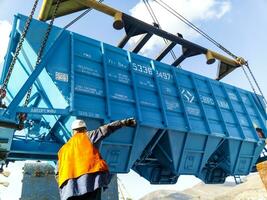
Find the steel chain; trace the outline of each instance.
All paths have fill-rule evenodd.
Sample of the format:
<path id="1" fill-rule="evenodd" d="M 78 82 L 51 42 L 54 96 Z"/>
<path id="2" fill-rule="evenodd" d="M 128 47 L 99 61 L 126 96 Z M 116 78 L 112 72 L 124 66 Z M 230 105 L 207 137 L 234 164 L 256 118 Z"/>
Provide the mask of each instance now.
<path id="1" fill-rule="evenodd" d="M 35 68 L 40 64 L 42 57 L 43 54 L 46 47 L 47 42 L 55 19 L 57 11 L 59 7 L 61 0 L 57 0 L 50 22 L 48 26 L 44 37 L 40 47 L 39 51 L 37 55 L 37 58 L 34 69 Z M 32 90 L 32 86 L 31 86 L 26 95 L 26 98 L 24 103 L 24 107 L 26 107 L 29 103 Z"/>
<path id="2" fill-rule="evenodd" d="M 25 39 L 28 31 L 34 14 L 39 0 L 35 0 L 33 7 L 29 16 L 28 17 L 23 30 L 19 41 L 17 46 L 13 57 L 11 63 L 4 81 L 2 86 L 1 89 L 1 93 L 6 90 L 7 86 L 11 76 L 13 70 L 17 59 L 21 49 L 22 49 L 22 46 Z"/>

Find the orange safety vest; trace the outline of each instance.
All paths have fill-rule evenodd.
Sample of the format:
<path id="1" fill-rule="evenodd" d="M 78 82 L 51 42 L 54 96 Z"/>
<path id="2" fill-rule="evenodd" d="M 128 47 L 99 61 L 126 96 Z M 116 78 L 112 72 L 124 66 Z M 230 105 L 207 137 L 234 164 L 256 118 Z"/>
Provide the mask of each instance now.
<path id="1" fill-rule="evenodd" d="M 82 133 L 77 133 L 65 144 L 61 148 L 58 153 L 58 162 L 59 160 L 58 169 L 58 180 L 59 188 L 67 179 L 77 178 L 82 175 L 90 173 L 108 171 L 108 167 L 106 163 L 102 158 L 97 148 L 95 148 L 91 141 L 90 141 L 86 132 Z"/>

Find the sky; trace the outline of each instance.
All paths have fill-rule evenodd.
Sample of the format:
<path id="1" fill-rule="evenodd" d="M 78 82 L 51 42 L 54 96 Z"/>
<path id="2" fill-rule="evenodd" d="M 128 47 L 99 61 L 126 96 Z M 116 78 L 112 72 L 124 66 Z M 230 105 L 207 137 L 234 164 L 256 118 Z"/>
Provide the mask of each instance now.
<path id="1" fill-rule="evenodd" d="M 203 30 L 220 43 L 235 54 L 244 58 L 249 61 L 252 70 L 264 94 L 267 94 L 266 74 L 265 62 L 267 55 L 266 47 L 267 41 L 267 14 L 266 10 L 267 4 L 267 0 L 259 0 L 255 1 L 245 0 L 200 0 L 163 0 L 170 6 Z M 112 29 L 112 18 L 95 11 L 93 11 L 68 29 L 72 31 L 114 45 L 118 43 L 125 32 Z M 28 15 L 32 6 L 33 0 L 22 1 L 20 0 L 0 0 L 0 71 L 9 40 L 8 36 L 12 26 L 13 16 L 18 13 Z M 149 192 L 159 189 L 178 190 L 182 190 L 195 184 L 198 180 L 190 176 L 181 176 L 177 184 L 169 186 L 152 186 L 144 179 L 133 172 L 129 174 L 119 175 L 122 181 L 129 194 L 133 199 L 137 199 Z M 162 28 L 174 34 L 179 33 L 183 34 L 184 38 L 190 40 L 207 48 L 223 53 L 223 52 L 208 41 L 183 24 L 177 19 L 158 6 L 155 2 L 150 2 L 153 8 Z M 106 0 L 105 3 L 147 22 L 152 24 L 152 20 L 141 0 L 130 0 L 126 1 L 118 0 Z M 182 68 L 212 78 L 216 77 L 217 67 L 217 63 L 207 66 L 204 56 L 200 56 L 195 58 L 189 59 L 182 63 Z M 237 69 L 221 81 L 249 90 L 252 90 L 241 69 Z M 164 45 L 162 40 L 158 38 L 152 38 L 150 42 L 144 48 L 141 53 L 149 57 L 157 54 Z M 0 196 L 2 200 L 14 200 L 18 199 L 20 193 L 13 190 L 4 188 L 0 184 Z M 74 14 L 69 16 L 59 18 L 55 21 L 55 25 L 62 27 L 74 18 L 78 14 Z M 10 177 L 8 180 L 10 184 L 9 188 L 12 188 L 12 184 L 16 186 L 19 184 L 17 178 Z M 137 37 L 130 42 L 129 49 L 138 39 Z M 181 50 L 178 46 L 175 50 L 178 56 Z M 172 58 L 168 57 L 164 62 L 171 63 Z M 40 9 L 40 4 L 39 4 L 35 18 Z M 141 184 L 143 187 L 136 187 Z M 0 176 L 0 180 L 5 178 Z M 20 170 L 21 163 L 18 167 Z"/>

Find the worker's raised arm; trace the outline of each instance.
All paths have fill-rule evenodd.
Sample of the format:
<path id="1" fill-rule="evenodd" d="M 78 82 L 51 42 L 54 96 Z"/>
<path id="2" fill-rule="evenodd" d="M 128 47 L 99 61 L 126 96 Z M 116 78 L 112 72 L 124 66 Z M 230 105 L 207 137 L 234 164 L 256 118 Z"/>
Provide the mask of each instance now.
<path id="1" fill-rule="evenodd" d="M 133 118 L 127 118 L 129 119 L 118 120 L 108 124 L 102 126 L 95 130 L 91 131 L 89 131 L 89 137 L 92 143 L 96 143 L 105 137 L 106 137 L 117 130 L 125 126 L 135 126 L 136 124 L 136 120 Z"/>

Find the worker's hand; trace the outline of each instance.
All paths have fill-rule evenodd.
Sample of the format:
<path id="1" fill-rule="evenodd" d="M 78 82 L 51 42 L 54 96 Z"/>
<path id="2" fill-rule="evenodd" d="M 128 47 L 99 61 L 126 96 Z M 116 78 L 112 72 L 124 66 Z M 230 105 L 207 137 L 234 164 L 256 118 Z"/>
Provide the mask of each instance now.
<path id="1" fill-rule="evenodd" d="M 55 174 L 55 178 L 58 183 L 58 174 Z"/>
<path id="2" fill-rule="evenodd" d="M 121 121 L 124 126 L 135 126 L 136 124 L 136 120 L 133 118 L 127 118 L 129 119 L 125 119 Z"/>

